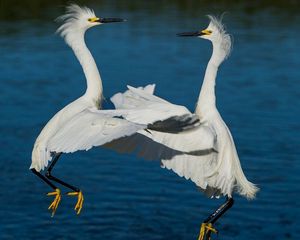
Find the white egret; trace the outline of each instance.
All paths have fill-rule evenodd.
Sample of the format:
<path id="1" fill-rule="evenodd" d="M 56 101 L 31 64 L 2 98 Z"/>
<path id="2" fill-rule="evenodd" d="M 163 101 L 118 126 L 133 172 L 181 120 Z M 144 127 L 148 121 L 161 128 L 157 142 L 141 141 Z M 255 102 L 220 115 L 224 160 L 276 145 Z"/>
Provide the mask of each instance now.
<path id="1" fill-rule="evenodd" d="M 126 117 L 134 119 L 142 119 L 142 115 L 149 114 L 157 117 L 154 118 L 141 120 L 139 124 L 133 123 L 119 117 L 121 115 L 120 111 L 111 111 L 99 110 L 101 107 L 103 89 L 100 75 L 94 60 L 84 41 L 84 36 L 87 29 L 104 23 L 121 22 L 125 20 L 118 18 L 98 18 L 91 9 L 72 4 L 67 7 L 67 13 L 59 18 L 63 23 L 57 31 L 65 40 L 67 44 L 71 47 L 80 63 L 86 76 L 87 88 L 85 93 L 79 98 L 66 106 L 53 116 L 42 130 L 35 142 L 32 153 L 32 162 L 30 167 L 31 171 L 39 177 L 51 187 L 55 191 L 48 193 L 48 196 L 55 196 L 54 200 L 49 207 L 53 216 L 61 199 L 61 194 L 59 189 L 51 182 L 51 180 L 73 190 L 67 195 L 79 197 L 74 210 L 79 214 L 82 208 L 83 200 L 83 195 L 80 189 L 69 184 L 59 179 L 51 174 L 52 169 L 57 162 L 62 153 L 70 153 L 79 150 L 88 150 L 94 146 L 99 146 L 121 137 L 130 135 L 141 129 L 163 127 L 163 130 L 171 132 L 197 125 L 198 118 L 194 116 L 185 108 L 174 105 L 165 109 L 158 109 L 146 110 L 137 108 L 133 110 L 126 111 Z M 45 174 L 39 173 L 52 161 Z M 151 90 L 154 86 L 150 86 L 142 90 L 146 92 Z"/>
<path id="2" fill-rule="evenodd" d="M 231 133 L 220 115 L 216 107 L 215 84 L 218 68 L 223 61 L 228 57 L 231 49 L 231 38 L 226 32 L 221 21 L 212 16 L 208 16 L 210 20 L 208 27 L 201 31 L 181 33 L 177 35 L 182 37 L 193 36 L 202 38 L 212 42 L 213 52 L 207 66 L 204 79 L 196 107 L 195 114 L 198 115 L 201 123 L 200 127 L 185 132 L 177 133 L 163 133 L 151 130 L 147 132 L 140 132 L 129 137 L 117 140 L 107 145 L 109 147 L 115 149 L 122 145 L 122 151 L 138 151 L 139 155 L 149 158 L 160 157 L 162 166 L 168 169 L 172 170 L 180 176 L 192 180 L 208 197 L 214 197 L 227 196 L 226 202 L 221 206 L 202 223 L 200 232 L 199 239 L 209 239 L 211 232 L 216 232 L 213 225 L 221 215 L 223 215 L 233 204 L 232 192 L 236 192 L 249 199 L 254 198 L 258 188 L 253 184 L 247 180 L 242 170 L 236 148 Z M 153 102 L 167 102 L 142 90 L 130 87 L 124 94 L 118 93 L 112 99 L 117 109 L 130 109 L 141 104 L 150 109 Z M 141 151 L 148 146 L 148 151 Z"/>

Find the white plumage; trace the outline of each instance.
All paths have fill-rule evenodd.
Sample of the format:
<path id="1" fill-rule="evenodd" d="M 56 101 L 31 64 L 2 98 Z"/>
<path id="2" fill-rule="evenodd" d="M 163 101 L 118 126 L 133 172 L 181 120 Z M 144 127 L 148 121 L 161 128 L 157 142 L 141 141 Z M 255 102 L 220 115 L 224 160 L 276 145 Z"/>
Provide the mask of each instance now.
<path id="1" fill-rule="evenodd" d="M 100 146 L 104 144 L 122 136 L 127 136 L 132 134 L 139 130 L 146 128 L 146 125 L 134 124 L 130 122 L 123 119 L 117 118 L 113 118 L 110 114 L 105 114 L 98 110 L 93 111 L 92 109 L 85 109 L 85 110 L 77 114 L 66 124 L 49 140 L 48 144 L 48 148 L 55 152 L 59 152 L 70 153 L 74 152 L 78 150 L 88 150 L 95 146 Z"/>
<path id="2" fill-rule="evenodd" d="M 210 16 L 210 23 L 206 30 L 189 33 L 183 33 L 179 36 L 199 36 L 212 42 L 213 48 L 213 52 L 210 60 L 207 66 L 203 83 L 197 104 L 195 114 L 200 118 L 201 126 L 195 129 L 179 133 L 164 133 L 151 130 L 147 132 L 141 131 L 129 137 L 114 141 L 106 146 L 116 149 L 121 143 L 123 146 L 122 151 L 135 151 L 141 156 L 148 158 L 161 158 L 162 166 L 168 169 L 172 170 L 180 176 L 191 180 L 203 191 L 210 197 L 218 197 L 224 195 L 230 197 L 234 191 L 250 199 L 255 197 L 258 188 L 253 184 L 247 180 L 242 170 L 233 139 L 228 128 L 222 119 L 216 107 L 215 92 L 215 81 L 218 68 L 225 58 L 229 56 L 231 48 L 231 42 L 230 37 L 225 31 L 221 22 L 214 17 Z M 171 107 L 173 105 L 166 101 L 155 96 L 149 97 L 154 91 L 144 91 L 140 89 L 129 88 L 124 94 L 119 93 L 112 98 L 117 109 L 128 109 L 135 108 L 140 105 L 150 107 L 156 104 L 160 104 Z M 147 146 L 148 150 L 142 151 Z"/>
<path id="3" fill-rule="evenodd" d="M 149 124 L 162 123 L 168 126 L 169 122 L 175 120 L 175 125 L 171 130 L 177 131 L 178 126 L 183 128 L 197 125 L 198 118 L 191 114 L 187 109 L 174 105 L 170 108 L 135 109 L 121 112 L 118 110 L 99 110 L 101 107 L 103 89 L 100 75 L 94 60 L 84 41 L 84 35 L 87 29 L 102 23 L 123 21 L 122 19 L 112 18 L 97 18 L 92 10 L 86 7 L 80 7 L 72 3 L 67 9 L 67 13 L 59 18 L 63 23 L 57 31 L 65 40 L 68 45 L 72 48 L 82 67 L 87 80 L 87 88 L 85 94 L 65 107 L 53 116 L 43 129 L 35 142 L 32 153 L 32 161 L 30 169 L 34 169 L 39 172 L 45 168 L 50 160 L 52 153 L 70 153 L 79 150 L 88 150 L 94 146 L 99 146 L 118 138 L 131 135 L 139 130 L 147 128 Z M 118 117 L 124 115 L 130 119 L 136 120 L 134 123 Z M 142 117 L 151 114 L 152 117 L 147 119 Z M 151 85 L 143 91 L 151 91 Z"/>

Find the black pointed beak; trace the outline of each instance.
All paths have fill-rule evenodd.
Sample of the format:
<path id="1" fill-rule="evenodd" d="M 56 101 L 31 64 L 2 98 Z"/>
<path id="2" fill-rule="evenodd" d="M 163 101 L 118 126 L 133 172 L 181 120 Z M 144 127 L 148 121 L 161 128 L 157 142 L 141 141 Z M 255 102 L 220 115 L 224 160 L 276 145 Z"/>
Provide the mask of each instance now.
<path id="1" fill-rule="evenodd" d="M 107 23 L 122 22 L 127 21 L 126 19 L 118 18 L 99 18 L 98 22 L 103 23 Z"/>
<path id="2" fill-rule="evenodd" d="M 200 31 L 195 31 L 193 32 L 188 32 L 178 33 L 177 36 L 182 37 L 194 37 L 203 35 L 204 34 Z"/>

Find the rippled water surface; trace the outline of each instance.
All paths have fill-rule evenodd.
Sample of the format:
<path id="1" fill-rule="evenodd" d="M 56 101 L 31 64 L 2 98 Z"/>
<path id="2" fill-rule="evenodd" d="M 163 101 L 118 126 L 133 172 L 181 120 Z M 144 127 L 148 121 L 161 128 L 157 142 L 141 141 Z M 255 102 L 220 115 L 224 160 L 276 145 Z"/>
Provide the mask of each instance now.
<path id="1" fill-rule="evenodd" d="M 204 71 L 212 50 L 210 43 L 200 39 L 185 39 L 174 36 L 178 32 L 206 28 L 208 21 L 204 15 L 210 13 L 221 13 L 227 10 L 224 20 L 230 33 L 234 36 L 234 48 L 231 56 L 220 68 L 217 83 L 217 99 L 219 110 L 233 133 L 245 173 L 250 180 L 258 184 L 261 190 L 255 201 L 248 201 L 237 196 L 235 206 L 217 224 L 220 234 L 219 239 L 300 239 L 299 223 L 300 205 L 299 122 L 300 40 L 299 23 L 299 6 L 295 5 L 293 9 L 282 9 L 278 7 L 251 8 L 233 4 L 229 5 L 179 4 L 180 1 L 156 1 L 140 4 L 136 1 L 115 3 L 102 1 L 98 4 L 91 3 L 99 16 L 123 17 L 129 19 L 126 23 L 106 25 L 92 29 L 87 33 L 86 40 L 100 68 L 106 97 L 105 107 L 111 107 L 109 97 L 114 93 L 125 90 L 127 84 L 137 86 L 153 83 L 157 84 L 157 94 L 175 103 L 186 105 L 193 111 L 203 77 Z M 52 20 L 63 12 L 59 5 L 53 5 L 39 9 L 45 13 L 14 20 L 4 17 L 0 22 L 0 91 L 1 113 L 0 123 L 1 137 L 0 167 L 1 171 L 0 191 L 0 239 L 196 239 L 200 223 L 222 200 L 212 200 L 204 197 L 193 184 L 160 167 L 158 162 L 150 162 L 128 155 L 122 155 L 99 148 L 64 156 L 55 168 L 54 173 L 84 190 L 85 197 L 84 208 L 80 216 L 76 216 L 73 210 L 75 199 L 64 196 L 55 217 L 51 218 L 47 208 L 50 200 L 45 194 L 50 189 L 29 172 L 32 145 L 40 130 L 50 117 L 62 107 L 82 94 L 85 89 L 85 80 L 81 69 L 71 50 L 66 46 L 61 38 L 53 34 L 58 25 Z"/>

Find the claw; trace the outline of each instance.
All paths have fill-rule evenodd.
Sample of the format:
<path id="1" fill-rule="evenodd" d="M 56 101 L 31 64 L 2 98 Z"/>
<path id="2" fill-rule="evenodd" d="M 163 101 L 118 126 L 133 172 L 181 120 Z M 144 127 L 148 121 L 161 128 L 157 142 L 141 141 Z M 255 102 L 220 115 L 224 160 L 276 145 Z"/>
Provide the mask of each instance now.
<path id="1" fill-rule="evenodd" d="M 203 238 L 207 236 L 208 233 L 209 235 L 209 232 L 212 232 L 217 234 L 219 232 L 213 227 L 212 223 L 203 223 L 201 224 L 200 233 L 198 239 L 199 240 L 204 240 L 207 238 Z M 211 238 L 209 237 L 208 239 L 210 240 Z"/>
<path id="2" fill-rule="evenodd" d="M 51 192 L 47 193 L 47 196 L 55 196 L 54 200 L 53 201 L 48 208 L 48 210 L 52 210 L 51 218 L 52 217 L 54 216 L 58 206 L 61 200 L 61 196 L 60 189 L 56 188 L 54 192 Z"/>
<path id="3" fill-rule="evenodd" d="M 84 199 L 83 195 L 81 191 L 77 192 L 71 192 L 67 193 L 67 195 L 72 196 L 78 196 L 78 199 L 74 209 L 76 211 L 77 215 L 79 215 L 83 206 Z"/>

